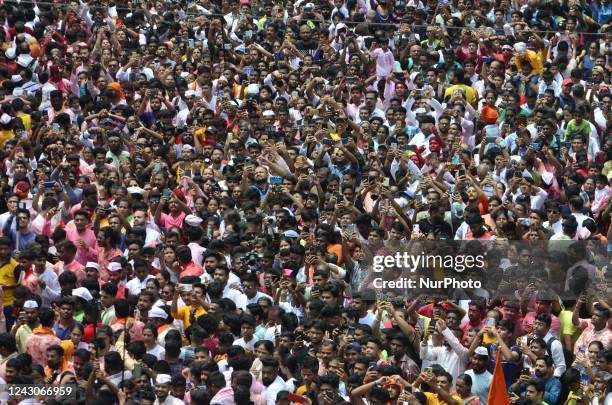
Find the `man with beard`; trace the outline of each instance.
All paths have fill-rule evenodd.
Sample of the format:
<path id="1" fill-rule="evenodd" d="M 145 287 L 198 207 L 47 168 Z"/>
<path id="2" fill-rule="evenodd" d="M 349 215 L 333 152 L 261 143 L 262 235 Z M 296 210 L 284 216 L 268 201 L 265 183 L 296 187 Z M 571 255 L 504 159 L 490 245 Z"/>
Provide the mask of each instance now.
<path id="1" fill-rule="evenodd" d="M 475 239 L 480 240 L 489 240 L 494 239 L 494 235 L 486 229 L 484 225 L 484 221 L 480 214 L 476 212 L 471 212 L 466 219 L 466 223 L 470 226 L 470 231 L 465 236 L 465 240 L 471 240 Z"/>
<path id="2" fill-rule="evenodd" d="M 535 362 L 535 375 L 537 379 L 541 380 L 544 386 L 544 391 L 543 400 L 549 404 L 556 404 L 561 392 L 561 383 L 558 378 L 553 376 L 553 361 L 551 357 L 547 355 L 540 355 Z M 531 377 L 528 375 L 521 375 L 516 383 L 512 384 L 510 387 L 510 391 L 518 395 L 526 392 L 530 384 Z"/>
<path id="3" fill-rule="evenodd" d="M 262 368 L 261 374 L 262 376 L 262 382 L 265 387 L 264 392 L 264 397 L 267 405 L 273 405 L 276 403 L 276 399 L 278 392 L 290 389 L 279 375 L 279 363 L 277 359 L 270 356 L 261 358 Z"/>
<path id="4" fill-rule="evenodd" d="M 148 219 L 148 211 L 144 208 L 137 208 L 133 213 L 133 227 L 140 227 L 144 228 L 146 233 L 145 242 L 145 246 L 154 246 L 161 240 L 161 236 L 160 232 L 149 226 Z"/>
<path id="5" fill-rule="evenodd" d="M 155 381 L 155 391 L 156 399 L 153 405 L 184 405 L 184 402 L 170 395 L 171 380 L 171 376 L 167 374 L 158 374 Z"/>
<path id="6" fill-rule="evenodd" d="M 435 239 L 453 240 L 454 237 L 451 226 L 444 220 L 446 211 L 444 207 L 441 203 L 432 203 L 429 208 L 429 217 L 420 220 L 418 224 L 420 232 L 426 235 L 434 234 Z"/>
<path id="7" fill-rule="evenodd" d="M 259 166 L 255 168 L 253 176 L 251 174 L 252 166 L 248 166 L 245 170 L 245 174 L 243 177 L 243 190 L 246 183 L 250 180 L 254 180 L 254 183 L 249 186 L 249 188 L 252 188 L 258 191 L 261 199 L 267 194 L 269 188 L 268 179 L 268 170 L 263 166 Z"/>
<path id="8" fill-rule="evenodd" d="M 24 315 L 20 314 L 16 324 L 13 328 L 12 333 L 14 334 L 17 346 L 20 353 L 24 353 L 26 348 L 25 346 L 27 338 L 31 335 L 33 330 L 39 326 L 38 313 L 39 304 L 33 300 L 29 300 L 24 303 L 23 309 Z"/>
<path id="9" fill-rule="evenodd" d="M 486 404 L 489 390 L 492 380 L 492 374 L 487 370 L 489 354 L 487 348 L 483 346 L 479 346 L 475 350 L 472 356 L 472 369 L 467 370 L 465 373 L 471 377 L 473 383 L 472 386 L 472 392 L 479 397 L 482 404 Z"/>
<path id="10" fill-rule="evenodd" d="M 45 382 L 48 384 L 59 383 L 59 378 L 62 373 L 69 370 L 72 371 L 72 365 L 64 360 L 64 349 L 59 345 L 54 345 L 47 348 L 47 367 L 44 368 L 45 374 Z"/>
<path id="11" fill-rule="evenodd" d="M 239 283 L 230 283 L 229 278 L 230 270 L 225 266 L 220 266 L 214 269 L 213 277 L 214 281 L 218 282 L 223 288 L 223 298 L 228 298 L 235 303 L 237 308 L 246 309 L 247 301 L 246 295 L 241 292 L 239 288 L 240 288 Z"/>

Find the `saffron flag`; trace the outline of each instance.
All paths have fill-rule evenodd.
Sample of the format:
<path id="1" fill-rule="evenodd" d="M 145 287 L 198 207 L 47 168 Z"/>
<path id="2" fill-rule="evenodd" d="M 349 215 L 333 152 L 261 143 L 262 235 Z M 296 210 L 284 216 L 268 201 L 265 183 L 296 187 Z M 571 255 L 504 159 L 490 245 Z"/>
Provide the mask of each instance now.
<path id="1" fill-rule="evenodd" d="M 494 371 L 492 380 L 487 399 L 487 405 L 508 405 L 510 401 L 506 385 L 505 378 L 501 362 L 501 350 L 497 350 Z"/>

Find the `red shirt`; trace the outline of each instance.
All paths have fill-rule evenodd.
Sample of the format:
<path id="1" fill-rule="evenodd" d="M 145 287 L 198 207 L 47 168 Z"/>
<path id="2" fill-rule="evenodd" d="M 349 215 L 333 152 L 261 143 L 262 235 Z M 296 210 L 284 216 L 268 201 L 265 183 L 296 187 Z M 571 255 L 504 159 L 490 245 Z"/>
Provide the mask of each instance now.
<path id="1" fill-rule="evenodd" d="M 190 262 L 183 266 L 183 268 L 179 275 L 179 279 L 180 278 L 187 276 L 194 276 L 198 277 L 202 275 L 204 271 L 203 270 L 202 266 L 199 265 L 192 261 L 190 261 Z"/>

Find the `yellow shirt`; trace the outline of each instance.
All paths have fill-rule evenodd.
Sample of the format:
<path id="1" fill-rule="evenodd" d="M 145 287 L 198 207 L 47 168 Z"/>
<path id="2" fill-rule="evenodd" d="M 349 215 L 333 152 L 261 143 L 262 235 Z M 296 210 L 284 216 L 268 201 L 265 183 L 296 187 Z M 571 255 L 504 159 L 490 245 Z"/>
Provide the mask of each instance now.
<path id="1" fill-rule="evenodd" d="M 4 264 L 0 268 L 0 285 L 3 289 L 3 304 L 5 307 L 8 306 L 13 305 L 14 299 L 14 287 L 17 283 L 14 273 L 15 268 L 18 264 L 18 262 L 11 258 L 9 262 Z M 13 287 L 6 287 L 11 286 Z"/>
<path id="2" fill-rule="evenodd" d="M 447 405 L 447 403 L 442 401 L 439 399 L 437 394 L 436 393 L 428 392 L 423 392 L 425 395 L 427 399 L 426 405 Z M 462 404 L 462 400 L 460 396 L 451 394 L 451 397 L 460 405 Z"/>
<path id="3" fill-rule="evenodd" d="M 526 50 L 525 54 L 522 58 L 517 55 L 515 58 L 515 64 L 519 72 L 523 71 L 522 70 L 522 62 L 524 61 L 531 65 L 532 69 L 532 73 L 538 75 L 543 72 L 543 66 L 542 59 L 539 54 L 534 51 Z"/>
<path id="4" fill-rule="evenodd" d="M 562 310 L 558 316 L 560 324 L 560 340 L 562 340 L 564 335 L 572 335 L 572 341 L 575 343 L 581 334 L 582 331 L 572 323 L 573 312 L 566 310 Z"/>
<path id="5" fill-rule="evenodd" d="M 464 84 L 456 84 L 458 85 L 453 85 L 446 89 L 444 96 L 445 98 L 452 96 L 453 92 L 459 89 L 463 90 L 465 94 L 467 102 L 470 104 L 474 104 L 477 100 L 477 92 L 471 87 Z"/>
<path id="6" fill-rule="evenodd" d="M 185 329 L 191 325 L 190 314 L 192 309 L 192 305 L 187 305 L 180 308 L 175 312 L 172 312 L 172 315 L 174 318 L 182 321 Z M 204 308 L 200 307 L 195 311 L 195 318 L 207 314 L 207 312 Z"/>
<path id="7" fill-rule="evenodd" d="M 0 146 L 3 146 L 5 142 L 14 138 L 14 132 L 11 130 L 4 130 L 0 131 Z"/>
<path id="8" fill-rule="evenodd" d="M 31 128 L 31 116 L 32 115 L 21 112 L 22 113 L 17 114 L 17 117 L 21 119 L 23 124 L 26 131 L 29 131 Z"/>

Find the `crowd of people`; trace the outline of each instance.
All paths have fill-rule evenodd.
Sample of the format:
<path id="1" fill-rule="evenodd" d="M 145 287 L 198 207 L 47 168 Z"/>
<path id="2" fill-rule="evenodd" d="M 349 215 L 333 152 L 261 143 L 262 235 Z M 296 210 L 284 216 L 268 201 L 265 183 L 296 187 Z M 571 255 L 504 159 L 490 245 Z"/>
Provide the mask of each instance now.
<path id="1" fill-rule="evenodd" d="M 610 74 L 612 5 L 609 0 L 300 0 L 44 1 L 4 0 L 0 5 L 3 28 L 0 32 L 0 296 L 0 397 L 1 403 L 191 405 L 303 404 L 436 405 L 612 405 L 612 332 L 610 328 L 610 264 L 612 151 Z M 402 254 L 477 255 L 482 266 L 473 270 L 426 262 L 418 272 L 396 262 L 377 259 Z M 394 282 L 425 277 L 480 280 L 478 287 L 427 288 Z M 75 388 L 67 395 L 37 395 L 5 389 L 11 385 Z"/>

